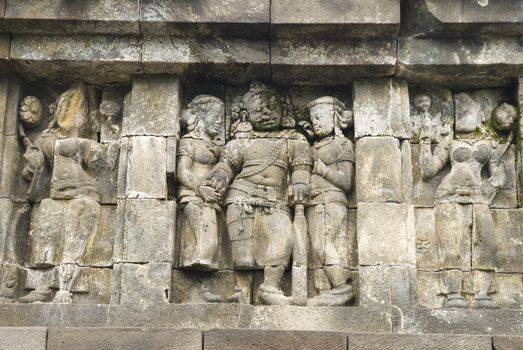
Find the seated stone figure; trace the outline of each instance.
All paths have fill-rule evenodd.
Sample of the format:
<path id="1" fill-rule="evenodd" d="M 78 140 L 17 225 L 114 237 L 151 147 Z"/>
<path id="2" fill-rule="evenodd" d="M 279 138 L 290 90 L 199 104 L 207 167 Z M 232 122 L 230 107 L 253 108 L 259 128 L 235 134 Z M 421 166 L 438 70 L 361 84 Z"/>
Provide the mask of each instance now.
<path id="1" fill-rule="evenodd" d="M 96 140 L 96 135 L 90 115 L 87 88 L 83 82 L 78 82 L 58 98 L 51 123 L 41 136 L 32 143 L 25 138 L 25 143 L 30 144 L 24 156 L 26 163 L 23 173 L 24 178 L 31 183 L 28 194 L 30 198 L 42 185 L 41 177 L 45 176 L 46 169 L 51 172 L 50 187 L 50 197 L 41 201 L 33 226 L 31 250 L 27 267 L 31 269 L 45 269 L 54 268 L 58 279 L 58 289 L 53 302 L 66 303 L 72 302 L 73 291 L 80 274 L 80 265 L 87 246 L 94 237 L 100 215 L 99 195 L 97 191 L 95 173 L 103 166 L 102 147 Z M 42 283 L 27 295 L 19 299 L 20 302 L 48 301 L 52 296 L 50 283 Z"/>
<path id="2" fill-rule="evenodd" d="M 352 142 L 343 135 L 342 128 L 346 127 L 351 115 L 350 111 L 346 111 L 344 104 L 334 97 L 327 96 L 316 99 L 309 104 L 310 114 L 314 132 L 317 139 L 312 148 L 314 163 L 311 178 L 310 200 L 307 205 L 306 214 L 312 253 L 311 259 L 314 276 L 314 284 L 319 294 L 308 301 L 308 305 L 319 306 L 330 306 L 347 304 L 353 297 L 352 287 L 347 283 L 350 276 L 349 263 L 348 210 L 348 193 L 351 189 L 354 175 L 354 154 Z"/>
<path id="3" fill-rule="evenodd" d="M 178 151 L 177 177 L 180 185 L 179 192 L 179 202 L 181 213 L 180 238 L 181 242 L 180 253 L 180 265 L 185 268 L 200 270 L 218 270 L 218 232 L 216 210 L 221 210 L 217 203 L 221 194 L 204 184 L 212 168 L 218 161 L 220 154 L 220 147 L 213 139 L 223 134 L 223 124 L 224 104 L 220 99 L 207 95 L 199 95 L 192 100 L 182 114 L 182 124 L 188 132 L 181 138 Z"/>
<path id="4" fill-rule="evenodd" d="M 236 269 L 264 269 L 264 281 L 258 289 L 261 302 L 267 304 L 292 304 L 292 298 L 285 296 L 280 288 L 280 284 L 285 268 L 289 263 L 293 247 L 293 227 L 288 193 L 290 186 L 293 203 L 305 203 L 309 189 L 309 180 L 312 162 L 308 143 L 304 137 L 293 130 L 282 130 L 283 104 L 280 95 L 263 84 L 254 82 L 247 93 L 242 96 L 243 113 L 253 130 L 243 129 L 236 139 L 227 142 L 219 161 L 210 174 L 209 183 L 217 192 L 226 192 L 223 204 L 227 206 L 226 218 L 229 237 L 231 241 L 233 262 Z"/>

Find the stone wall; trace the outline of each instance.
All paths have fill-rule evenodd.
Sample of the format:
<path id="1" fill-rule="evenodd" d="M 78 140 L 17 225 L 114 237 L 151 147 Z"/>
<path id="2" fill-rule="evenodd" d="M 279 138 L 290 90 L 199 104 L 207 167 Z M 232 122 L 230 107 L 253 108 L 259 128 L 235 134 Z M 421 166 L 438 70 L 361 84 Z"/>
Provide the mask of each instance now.
<path id="1" fill-rule="evenodd" d="M 95 344 L 105 338 L 118 339 L 111 347 L 131 348 L 148 333 L 153 344 L 138 346 L 160 348 L 177 340 L 181 348 L 250 347 L 289 342 L 288 348 L 420 348 L 517 348 L 522 341 L 515 336 L 523 332 L 523 180 L 520 112 L 523 105 L 523 1 L 466 0 L 452 1 L 415 0 L 195 1 L 118 0 L 87 2 L 48 0 L 2 0 L 0 10 L 0 327 L 42 327 L 0 329 L 0 339 L 17 339 L 22 334 L 34 334 L 35 346 L 50 349 Z M 442 338 L 433 334 L 462 334 Z"/>

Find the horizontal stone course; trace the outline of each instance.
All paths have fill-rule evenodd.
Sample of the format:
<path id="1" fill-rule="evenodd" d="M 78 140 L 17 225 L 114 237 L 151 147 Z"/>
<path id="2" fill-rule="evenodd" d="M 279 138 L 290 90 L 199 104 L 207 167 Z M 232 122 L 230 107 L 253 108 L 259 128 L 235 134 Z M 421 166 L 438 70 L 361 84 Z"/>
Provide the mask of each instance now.
<path id="1" fill-rule="evenodd" d="M 0 328 L 0 350 L 46 350 L 46 342 L 47 332 L 45 328 L 36 327 L 32 328 Z"/>

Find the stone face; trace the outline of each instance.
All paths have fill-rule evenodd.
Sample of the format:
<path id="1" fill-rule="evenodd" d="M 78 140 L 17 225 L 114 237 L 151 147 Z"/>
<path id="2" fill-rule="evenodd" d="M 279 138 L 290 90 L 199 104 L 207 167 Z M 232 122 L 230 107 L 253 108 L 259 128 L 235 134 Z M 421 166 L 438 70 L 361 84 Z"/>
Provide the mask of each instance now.
<path id="1" fill-rule="evenodd" d="M 364 137 L 356 141 L 356 175 L 355 179 L 357 202 L 400 202 L 403 196 L 402 163 L 402 156 L 399 141 L 392 137 Z M 387 169 L 386 173 L 381 170 Z"/>
<path id="2" fill-rule="evenodd" d="M 142 73 L 141 58 L 141 42 L 139 38 L 131 36 L 127 37 L 116 36 L 82 35 L 63 36 L 20 34 L 11 43 L 11 52 L 10 59 L 15 67 L 29 76 L 34 80 L 38 78 L 55 82 L 69 82 L 78 78 L 97 83 L 104 81 L 113 82 L 129 81 L 131 74 Z M 78 50 L 79 46 L 89 47 L 89 50 Z"/>
<path id="3" fill-rule="evenodd" d="M 523 65 L 522 47 L 516 38 L 507 37 L 494 39 L 484 38 L 465 38 L 457 40 L 441 39 L 399 39 L 398 69 L 395 76 L 411 81 L 429 83 L 447 84 L 459 89 L 463 87 L 469 88 L 506 85 L 511 83 Z"/>
<path id="4" fill-rule="evenodd" d="M 128 33 L 138 33 L 139 1 L 135 0 L 113 0 L 105 2 L 98 2 L 87 5 L 74 3 L 63 4 L 59 1 L 54 0 L 38 1 L 33 0 L 21 2 L 10 0 L 5 3 L 5 14 L 10 30 L 24 32 L 47 33 Z"/>
<path id="5" fill-rule="evenodd" d="M 393 136 L 398 138 L 407 139 L 411 137 L 411 126 L 409 104 L 408 90 L 406 82 L 395 79 L 372 79 L 367 80 L 357 80 L 354 84 L 354 113 L 355 137 L 358 138 L 365 136 Z"/>
<path id="6" fill-rule="evenodd" d="M 321 40 L 309 41 L 283 38 L 271 40 L 271 68 L 273 81 L 279 84 L 314 85 L 338 85 L 351 83 L 355 78 L 368 76 L 370 70 L 373 76 L 379 77 L 393 74 L 396 61 L 396 46 L 392 41 L 386 40 L 341 42 L 332 40 Z"/>
<path id="7" fill-rule="evenodd" d="M 357 214 L 359 261 L 360 265 L 400 265 L 415 266 L 416 260 L 414 222 L 414 210 L 413 206 L 406 204 L 380 203 L 359 203 Z"/>
<path id="8" fill-rule="evenodd" d="M 67 328 L 65 329 L 51 329 L 48 333 L 47 348 L 56 350 L 73 348 L 78 350 L 95 348 L 100 349 L 133 349 L 137 350 L 146 348 L 164 350 L 198 350 L 202 349 L 202 336 L 201 331 L 197 330 L 144 329 L 123 329 L 115 328 L 111 329 L 99 328 Z"/>
<path id="9" fill-rule="evenodd" d="M 168 304 L 170 300 L 171 282 L 171 275 L 172 265 L 168 263 L 151 263 L 142 265 L 126 263 L 122 265 L 121 276 L 120 304 L 133 304 L 147 307 L 145 306 L 160 304 Z"/>
<path id="10" fill-rule="evenodd" d="M 325 4 L 310 0 L 298 3 L 290 0 L 280 0 L 271 2 L 271 23 L 273 27 L 273 34 L 280 36 L 294 36 L 305 33 L 309 36 L 327 36 L 352 37 L 388 37 L 396 35 L 399 29 L 400 15 L 400 9 L 398 0 L 389 0 L 380 2 L 354 1 L 336 1 Z"/>
<path id="11" fill-rule="evenodd" d="M 405 19 L 409 34 L 432 36 L 477 36 L 483 34 L 517 35 L 523 33 L 523 2 L 518 0 L 509 3 L 472 1 L 460 0 L 447 3 L 434 0 L 424 0 L 420 1 L 407 1 L 408 15 Z"/>
<path id="12" fill-rule="evenodd" d="M 143 136 L 129 137 L 127 144 L 122 151 L 126 153 L 121 161 L 127 162 L 121 166 L 123 167 L 127 166 L 124 173 L 119 174 L 121 183 L 125 186 L 125 198 L 154 199 L 167 199 L 167 187 L 166 178 L 167 168 L 166 139 L 163 137 Z"/>
<path id="13" fill-rule="evenodd" d="M 33 327 L 29 328 L 0 328 L 0 348 L 8 350 L 43 350 L 47 349 L 46 344 L 47 336 L 47 332 L 46 328 Z"/>
<path id="14" fill-rule="evenodd" d="M 184 35 L 189 31 L 200 34 L 217 34 L 223 36 L 260 37 L 269 34 L 270 10 L 270 0 L 244 2 L 239 0 L 227 1 L 208 0 L 187 4 L 174 2 L 168 3 L 157 0 L 147 0 L 140 3 L 141 10 L 140 16 L 142 30 L 148 33 L 166 33 Z"/>
<path id="15" fill-rule="evenodd" d="M 122 245 L 122 255 L 121 262 L 141 263 L 152 262 L 166 262 L 173 263 L 174 249 L 174 240 L 176 209 L 176 203 L 172 201 L 148 200 L 126 200 L 123 228 L 123 240 L 116 243 Z"/>
<path id="16" fill-rule="evenodd" d="M 429 350 L 446 350 L 461 349 L 465 350 L 469 349 L 486 350 L 491 350 L 491 338 L 487 336 L 481 336 L 459 335 L 455 336 L 443 335 L 422 335 L 390 334 L 386 335 L 362 334 L 349 334 L 349 349 L 360 350 L 368 350 L 380 348 L 389 349 L 399 349 L 412 350 L 421 348 Z"/>
<path id="17" fill-rule="evenodd" d="M 523 212 L 521 209 L 515 209 L 513 210 L 492 210 L 491 212 L 496 230 L 497 250 L 497 263 L 496 268 L 498 272 L 515 273 L 523 273 L 523 229 L 521 225 Z"/>
<path id="18" fill-rule="evenodd" d="M 265 331 L 241 330 L 211 330 L 203 333 L 204 343 L 206 349 L 214 350 L 226 348 L 233 350 L 240 350 L 271 349 L 276 348 L 284 350 L 298 349 L 304 349 L 308 348 L 322 350 L 343 350 L 347 349 L 347 337 L 345 333 L 299 332 Z"/>
<path id="19" fill-rule="evenodd" d="M 167 76 L 150 76 L 134 78 L 129 109 L 129 113 L 123 121 L 123 135 L 128 136 L 144 135 L 149 136 L 178 136 L 179 132 L 179 115 L 181 107 L 181 99 L 180 82 L 177 77 Z"/>
<path id="20" fill-rule="evenodd" d="M 523 349 L 523 337 L 511 336 L 494 336 L 493 339 L 493 346 L 495 350 L 519 350 Z"/>

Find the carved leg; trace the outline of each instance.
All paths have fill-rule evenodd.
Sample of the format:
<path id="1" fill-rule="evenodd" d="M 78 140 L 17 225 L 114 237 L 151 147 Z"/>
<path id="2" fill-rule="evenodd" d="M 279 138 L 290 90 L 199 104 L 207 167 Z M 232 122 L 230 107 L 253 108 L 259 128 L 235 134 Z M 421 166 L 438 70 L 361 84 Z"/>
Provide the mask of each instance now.
<path id="1" fill-rule="evenodd" d="M 462 271 L 456 270 L 446 271 L 444 278 L 447 291 L 445 303 L 444 307 L 453 308 L 466 308 L 467 306 L 462 296 L 462 290 L 463 280 Z"/>
<path id="2" fill-rule="evenodd" d="M 77 279 L 78 279 L 80 270 L 78 266 L 74 264 L 66 264 L 58 266 L 59 290 L 54 297 L 53 302 L 58 303 L 72 303 L 72 289 Z"/>
<path id="3" fill-rule="evenodd" d="M 253 236 L 254 213 L 246 213 L 236 204 L 232 204 L 227 207 L 226 217 L 228 233 L 231 241 L 232 254 L 234 267 L 238 269 L 252 269 L 256 266 L 254 257 Z"/>
<path id="4" fill-rule="evenodd" d="M 285 268 L 282 266 L 266 266 L 264 270 L 264 283 L 259 287 L 260 293 L 260 299 L 263 304 L 272 305 L 290 305 L 292 302 L 292 298 L 285 296 L 280 288 L 280 282 L 284 272 Z"/>

